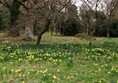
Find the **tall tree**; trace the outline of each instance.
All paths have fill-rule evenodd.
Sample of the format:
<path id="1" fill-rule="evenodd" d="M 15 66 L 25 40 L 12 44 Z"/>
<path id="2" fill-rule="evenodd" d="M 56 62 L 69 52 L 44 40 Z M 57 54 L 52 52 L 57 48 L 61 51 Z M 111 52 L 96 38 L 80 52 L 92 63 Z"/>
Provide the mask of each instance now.
<path id="1" fill-rule="evenodd" d="M 93 44 L 92 43 L 92 39 L 93 41 L 92 37 L 95 32 L 96 28 L 98 28 L 99 24 L 98 19 L 98 15 L 99 13 L 98 12 L 102 9 L 101 5 L 102 7 L 102 0 L 80 0 L 82 1 L 82 5 L 80 9 L 80 13 L 81 19 L 82 26 L 83 24 L 86 29 L 86 33 L 90 38 L 89 37 L 90 42 L 89 45 Z"/>
<path id="2" fill-rule="evenodd" d="M 110 30 L 110 25 L 109 25 L 111 22 L 113 17 L 117 14 L 118 10 L 118 0 L 104 0 L 104 8 L 105 6 L 104 10 L 105 8 L 104 12 L 106 16 L 106 18 L 104 20 L 106 24 L 106 26 L 107 34 L 106 32 L 107 37 L 110 37 L 110 32 L 109 34 Z"/>

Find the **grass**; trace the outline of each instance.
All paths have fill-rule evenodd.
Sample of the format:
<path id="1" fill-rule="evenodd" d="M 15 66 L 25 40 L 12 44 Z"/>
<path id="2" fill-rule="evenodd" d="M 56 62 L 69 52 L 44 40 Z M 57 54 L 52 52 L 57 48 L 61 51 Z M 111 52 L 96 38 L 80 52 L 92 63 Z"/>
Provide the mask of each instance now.
<path id="1" fill-rule="evenodd" d="M 38 46 L 34 45 L 34 42 L 30 43 L 22 42 L 21 43 L 17 42 L 9 42 L 0 44 L 0 83 L 118 83 L 118 49 L 118 45 L 117 43 L 118 39 L 110 38 L 112 39 L 102 38 L 97 38 L 96 42 L 94 40 L 94 44 L 90 49 L 87 44 L 89 42 L 78 38 L 72 37 L 52 36 L 49 35 L 51 34 L 44 34 L 42 40 L 41 45 Z"/>
<path id="2" fill-rule="evenodd" d="M 59 36 L 61 35 L 55 36 L 56 35 L 50 36 L 52 35 L 48 32 L 46 33 L 42 36 L 41 43 L 42 44 L 62 44 L 66 43 L 71 44 L 89 44 L 89 40 L 85 40 L 87 39 L 81 37 L 67 36 Z M 26 42 L 22 41 L 23 35 L 22 37 L 18 37 L 16 38 L 8 36 L 6 33 L 0 33 L 0 37 L 1 37 L 0 41 L 1 43 L 8 42 L 14 43 L 17 44 L 24 44 L 28 43 L 32 44 L 30 43 L 35 44 L 36 43 L 37 37 L 35 37 L 35 40 L 28 42 L 24 41 Z M 94 41 L 93 40 L 93 44 L 98 44 L 111 43 L 109 44 L 114 43 L 118 44 L 118 38 L 110 38 L 100 37 L 96 37 Z"/>

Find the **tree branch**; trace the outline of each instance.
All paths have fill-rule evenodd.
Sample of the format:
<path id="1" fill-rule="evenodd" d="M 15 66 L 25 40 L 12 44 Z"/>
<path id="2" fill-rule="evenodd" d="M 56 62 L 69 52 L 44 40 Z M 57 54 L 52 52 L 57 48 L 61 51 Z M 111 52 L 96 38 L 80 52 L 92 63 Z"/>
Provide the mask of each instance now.
<path id="1" fill-rule="evenodd" d="M 16 1 L 21 5 L 24 7 L 22 8 L 25 8 L 27 10 L 30 8 L 24 4 L 24 1 L 18 1 L 20 0 Z M 27 0 L 25 0 L 25 1 L 26 1 Z"/>
<path id="2" fill-rule="evenodd" d="M 1 0 L 0 1 L 0 3 L 4 6 L 9 9 L 11 9 L 11 5 L 5 0 L 4 1 L 4 2 Z"/>

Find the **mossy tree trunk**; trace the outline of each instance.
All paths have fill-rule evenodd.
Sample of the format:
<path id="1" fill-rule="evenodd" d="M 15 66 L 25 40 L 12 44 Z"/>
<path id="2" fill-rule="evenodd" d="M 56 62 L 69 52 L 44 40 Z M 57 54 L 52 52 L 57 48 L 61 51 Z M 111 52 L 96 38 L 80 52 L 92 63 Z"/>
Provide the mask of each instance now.
<path id="1" fill-rule="evenodd" d="M 25 25 L 25 38 L 23 39 L 29 40 L 33 40 L 34 38 L 33 29 L 34 25 L 33 27 L 33 21 L 30 22 Z"/>
<path id="2" fill-rule="evenodd" d="M 10 11 L 10 21 L 12 25 L 16 20 L 18 20 L 19 15 L 21 12 L 20 11 L 20 7 L 22 4 L 23 3 L 27 1 L 28 0 L 21 0 L 20 2 L 17 0 L 13 0 L 11 5 L 8 6 L 8 8 Z"/>
<path id="3" fill-rule="evenodd" d="M 12 25 L 16 20 L 17 20 L 20 13 L 19 8 L 20 8 L 20 4 L 14 0 L 13 0 L 12 5 L 10 9 L 10 21 Z"/>
<path id="4" fill-rule="evenodd" d="M 19 14 L 21 13 L 20 8 L 20 7 L 22 4 L 20 3 L 23 3 L 27 1 L 28 0 L 21 0 L 19 3 L 19 0 L 13 0 L 11 4 L 12 5 L 6 4 L 5 7 L 7 7 L 9 9 L 10 13 L 10 28 L 13 28 L 15 24 L 15 27 L 17 25 L 16 22 L 19 18 Z M 14 36 L 19 36 L 20 35 L 17 29 L 14 28 L 13 30 L 9 31 L 9 35 Z"/>

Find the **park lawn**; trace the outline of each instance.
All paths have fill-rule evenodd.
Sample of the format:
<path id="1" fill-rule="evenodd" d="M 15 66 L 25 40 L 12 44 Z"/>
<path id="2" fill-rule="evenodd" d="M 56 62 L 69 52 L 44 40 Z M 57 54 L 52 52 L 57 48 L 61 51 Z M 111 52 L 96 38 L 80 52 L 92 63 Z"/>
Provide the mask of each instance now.
<path id="1" fill-rule="evenodd" d="M 11 42 L 2 42 L 0 45 L 0 83 L 117 83 L 118 81 L 118 48 L 118 42 L 117 44 L 118 38 L 109 38 L 111 39 L 103 38 L 97 38 L 93 43 L 91 49 L 88 45 L 88 41 L 83 40 L 78 38 L 72 37 L 52 36 L 48 36 L 44 35 L 41 42 L 41 45 L 38 46 L 34 44 L 34 41 L 30 43 L 31 42 L 20 42 L 22 43 L 16 42 L 17 43 Z"/>

